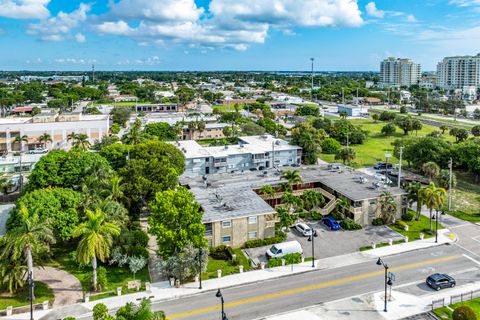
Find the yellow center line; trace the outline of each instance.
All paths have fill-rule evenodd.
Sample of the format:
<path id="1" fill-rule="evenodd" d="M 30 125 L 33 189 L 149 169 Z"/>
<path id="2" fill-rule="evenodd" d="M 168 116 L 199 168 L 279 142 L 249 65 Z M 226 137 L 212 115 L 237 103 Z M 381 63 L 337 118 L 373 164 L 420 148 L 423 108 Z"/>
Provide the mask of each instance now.
<path id="1" fill-rule="evenodd" d="M 379 271 L 353 276 L 339 279 L 317 284 L 284 291 L 236 301 L 225 304 L 225 308 L 237 306 L 251 303 L 270 299 L 282 296 L 294 294 L 317 289 L 343 283 L 372 277 L 385 274 L 383 269 Z M 420 267 L 435 263 L 458 259 L 461 258 L 461 255 L 456 255 L 410 264 L 388 269 L 391 272 L 398 271 Z M 168 319 L 175 319 L 197 314 L 206 313 L 211 311 L 220 310 L 220 305 L 194 310 L 187 312 L 168 316 Z"/>

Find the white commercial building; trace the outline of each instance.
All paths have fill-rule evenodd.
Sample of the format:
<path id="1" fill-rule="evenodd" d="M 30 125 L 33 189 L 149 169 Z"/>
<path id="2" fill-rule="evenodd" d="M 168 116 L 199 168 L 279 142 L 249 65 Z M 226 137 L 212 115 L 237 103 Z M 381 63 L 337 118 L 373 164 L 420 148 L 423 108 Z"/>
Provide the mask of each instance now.
<path id="1" fill-rule="evenodd" d="M 381 62 L 380 69 L 381 77 L 381 81 L 384 86 L 409 86 L 414 85 L 419 83 L 421 76 L 421 66 L 410 59 L 407 59 L 390 57 Z"/>
<path id="2" fill-rule="evenodd" d="M 471 86 L 478 88 L 480 87 L 480 53 L 475 56 L 457 56 L 444 58 L 437 66 L 437 84 L 440 88 L 449 90 L 460 89 Z"/>
<path id="3" fill-rule="evenodd" d="M 87 135 L 91 143 L 109 133 L 109 117 L 105 115 L 83 115 L 79 113 L 64 114 L 50 113 L 44 113 L 31 117 L 5 118 L 0 119 L 0 152 L 5 153 L 15 151 L 24 151 L 33 149 L 42 144 L 38 139 L 46 132 L 52 141 L 46 143 L 47 149 L 68 149 L 73 141 L 68 141 L 67 136 L 72 133 L 78 134 L 82 133 Z M 28 141 L 19 143 L 15 141 L 15 137 L 26 136 Z"/>
<path id="4" fill-rule="evenodd" d="M 172 142 L 176 147 L 182 151 L 186 159 L 186 168 L 183 176 L 201 176 L 207 174 L 241 172 L 251 170 L 264 170 L 268 168 L 279 167 L 291 165 L 297 165 L 301 164 L 302 147 L 291 145 L 286 141 L 269 135 L 262 136 L 253 136 L 239 137 L 239 145 L 217 146 L 203 146 L 192 140 Z"/>

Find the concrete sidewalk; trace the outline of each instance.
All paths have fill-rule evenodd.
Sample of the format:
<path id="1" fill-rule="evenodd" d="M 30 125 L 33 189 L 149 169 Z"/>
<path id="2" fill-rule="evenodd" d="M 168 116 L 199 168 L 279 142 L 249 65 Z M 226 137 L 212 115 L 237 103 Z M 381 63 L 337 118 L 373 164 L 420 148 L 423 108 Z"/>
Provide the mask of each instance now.
<path id="1" fill-rule="evenodd" d="M 202 281 L 203 289 L 198 289 L 198 283 L 189 283 L 185 284 L 180 288 L 172 288 L 168 282 L 161 282 L 152 284 L 150 292 L 141 292 L 114 297 L 86 303 L 77 304 L 79 310 L 79 314 L 85 314 L 85 309 L 92 310 L 95 304 L 100 303 L 106 304 L 111 311 L 122 306 L 129 302 L 139 303 L 137 302 L 144 298 L 149 298 L 153 301 L 163 301 L 175 299 L 184 296 L 193 295 L 209 291 L 251 283 L 256 283 L 267 280 L 316 270 L 330 269 L 354 265 L 359 263 L 371 261 L 378 258 L 410 251 L 422 249 L 453 242 L 455 240 L 450 238 L 450 234 L 449 230 L 445 229 L 439 231 L 439 241 L 437 244 L 433 238 L 383 247 L 362 252 L 357 252 L 345 255 L 321 259 L 315 261 L 315 268 L 312 267 L 312 262 L 307 262 L 299 264 L 273 268 L 267 268 L 263 270 L 257 270 L 226 276 L 221 278 L 206 280 Z M 30 319 L 29 314 L 20 314 L 8 317 L 4 317 L 1 319 Z M 51 310 L 39 311 L 35 313 L 35 319 L 39 319 L 53 311 Z M 56 309 L 54 314 L 58 314 L 62 310 Z M 72 306 L 69 306 L 68 312 L 72 312 Z"/>

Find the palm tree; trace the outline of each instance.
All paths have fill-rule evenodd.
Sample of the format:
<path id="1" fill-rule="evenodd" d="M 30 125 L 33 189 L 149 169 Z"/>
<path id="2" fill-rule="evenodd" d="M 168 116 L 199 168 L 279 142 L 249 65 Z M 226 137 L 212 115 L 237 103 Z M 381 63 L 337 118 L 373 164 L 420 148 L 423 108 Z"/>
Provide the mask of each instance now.
<path id="1" fill-rule="evenodd" d="M 346 219 L 345 218 L 350 211 L 351 207 L 350 201 L 346 198 L 342 196 L 337 200 L 336 206 L 336 210 L 340 215 L 342 219 Z"/>
<path id="2" fill-rule="evenodd" d="M 419 196 L 419 191 L 421 188 L 421 183 L 417 182 L 414 182 L 410 183 L 406 186 L 405 191 L 407 192 L 407 196 L 408 202 L 410 208 L 412 207 L 413 203 L 417 203 L 416 221 L 417 220 L 418 221 L 420 217 L 421 209 L 421 202 Z"/>
<path id="3" fill-rule="evenodd" d="M 288 184 L 292 187 L 297 184 L 303 183 L 303 181 L 299 171 L 297 170 L 287 170 L 283 172 L 281 177 L 287 180 Z"/>
<path id="4" fill-rule="evenodd" d="M 429 181 L 431 181 L 436 178 L 439 174 L 440 173 L 440 169 L 438 165 L 434 162 L 428 162 L 424 164 L 423 163 L 422 170 L 424 173 L 429 179 Z"/>
<path id="5" fill-rule="evenodd" d="M 312 210 L 312 209 L 325 203 L 325 200 L 322 194 L 318 192 L 311 190 L 306 190 L 301 197 L 302 200 L 304 205 L 304 208 L 308 210 Z"/>
<path id="6" fill-rule="evenodd" d="M 76 134 L 75 132 L 71 132 L 71 133 L 67 135 L 67 143 L 68 141 L 72 141 L 76 138 Z"/>
<path id="7" fill-rule="evenodd" d="M 381 216 L 385 224 L 389 224 L 392 223 L 395 218 L 395 217 L 397 210 L 397 204 L 394 198 L 391 193 L 387 192 L 384 192 L 381 197 L 379 202 L 380 206 Z"/>
<path id="8" fill-rule="evenodd" d="M 282 196 L 281 201 L 283 204 L 287 204 L 289 206 L 289 210 L 288 210 L 290 214 L 293 214 L 295 206 L 296 207 L 298 207 L 301 203 L 301 199 L 295 196 L 290 192 L 287 192 Z"/>
<path id="9" fill-rule="evenodd" d="M 41 253 L 45 251 L 49 244 L 55 243 L 55 238 L 49 223 L 41 222 L 38 214 L 30 214 L 28 210 L 24 207 L 20 208 L 21 214 L 21 220 L 19 225 L 7 232 L 7 233 L 2 240 L 4 244 L 4 249 L 0 257 L 3 260 L 19 260 L 23 255 L 26 259 L 28 272 L 33 276 L 33 256 Z"/>
<path id="10" fill-rule="evenodd" d="M 345 111 L 341 111 L 339 114 L 340 118 L 342 119 L 346 119 L 348 115 L 349 114 Z"/>
<path id="11" fill-rule="evenodd" d="M 355 149 L 348 147 L 344 148 L 338 149 L 335 155 L 335 160 L 343 160 L 341 161 L 345 164 L 347 162 L 350 164 L 356 157 L 356 153 Z"/>
<path id="12" fill-rule="evenodd" d="M 110 194 L 106 197 L 106 199 L 115 201 L 120 202 L 120 201 L 125 199 L 125 196 L 123 190 L 124 190 L 124 186 L 122 183 L 122 178 L 118 176 L 113 176 L 110 181 L 110 188 L 107 192 Z"/>
<path id="13" fill-rule="evenodd" d="M 178 137 L 182 135 L 183 133 L 183 122 L 176 122 L 172 129 L 175 134 L 175 140 L 178 141 Z"/>
<path id="14" fill-rule="evenodd" d="M 23 143 L 28 143 L 28 136 L 26 135 L 19 136 L 21 135 L 17 136 L 16 136 L 13 142 L 15 143 L 13 144 L 20 144 L 20 151 L 24 150 L 23 149 Z"/>
<path id="15" fill-rule="evenodd" d="M 87 135 L 83 133 L 75 135 L 72 146 L 73 146 L 74 149 L 81 151 L 87 151 L 90 147 L 91 145 L 89 141 L 87 140 L 89 139 Z"/>
<path id="16" fill-rule="evenodd" d="M 289 213 L 289 211 L 284 208 L 277 208 L 277 215 L 279 219 L 279 224 L 282 229 L 284 228 L 288 228 L 295 223 L 296 219 L 296 216 Z"/>
<path id="17" fill-rule="evenodd" d="M 196 130 L 197 129 L 200 133 L 201 134 L 205 131 L 206 127 L 206 123 L 204 121 L 201 121 L 197 122 Z"/>
<path id="18" fill-rule="evenodd" d="M 0 284 L 5 284 L 11 294 L 12 293 L 16 292 L 19 288 L 23 287 L 25 283 L 25 275 L 27 271 L 27 267 L 22 264 L 20 260 L 9 259 L 0 261 Z"/>
<path id="19" fill-rule="evenodd" d="M 120 234 L 120 229 L 117 225 L 105 221 L 104 213 L 100 210 L 96 208 L 95 212 L 86 209 L 86 221 L 76 227 L 73 233 L 73 237 L 81 237 L 77 249 L 77 258 L 80 263 L 87 264 L 91 262 L 93 270 L 93 275 L 92 279 L 94 291 L 97 291 L 97 258 L 104 263 L 110 254 L 110 248 L 112 245 L 112 236 L 116 236 Z"/>
<path id="20" fill-rule="evenodd" d="M 432 230 L 432 213 L 433 209 L 438 210 L 442 207 L 446 197 L 446 190 L 443 188 L 439 188 L 435 186 L 434 182 L 430 182 L 429 186 L 419 189 L 419 195 L 420 201 L 428 207 L 430 211 L 430 230 Z"/>
<path id="21" fill-rule="evenodd" d="M 50 134 L 49 134 L 45 132 L 46 133 L 44 133 L 40 136 L 38 137 L 38 141 L 41 143 L 43 143 L 45 148 L 46 148 L 48 142 L 52 142 L 53 141 Z"/>
<path id="22" fill-rule="evenodd" d="M 270 197 L 274 196 L 276 192 L 274 187 L 270 185 L 264 185 L 266 186 L 262 186 L 259 190 L 260 194 L 264 196 L 265 197 Z"/>

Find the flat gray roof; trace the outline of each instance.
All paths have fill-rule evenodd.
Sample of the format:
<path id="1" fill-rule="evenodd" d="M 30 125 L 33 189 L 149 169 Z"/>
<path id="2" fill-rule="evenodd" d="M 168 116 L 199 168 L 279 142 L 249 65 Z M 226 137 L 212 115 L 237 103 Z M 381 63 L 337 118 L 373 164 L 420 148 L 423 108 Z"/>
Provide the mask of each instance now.
<path id="1" fill-rule="evenodd" d="M 299 170 L 304 183 L 318 182 L 335 191 L 338 196 L 343 195 L 354 201 L 379 198 L 386 190 L 393 195 L 404 195 L 405 191 L 396 187 L 380 187 L 373 185 L 379 182 L 374 177 L 345 166 L 337 165 L 333 168 L 326 165 L 308 166 L 294 168 L 290 167 L 283 167 L 279 169 L 271 169 L 264 171 L 252 171 L 231 174 L 225 173 L 207 175 L 206 181 L 201 177 L 180 177 L 180 183 L 188 186 L 204 211 L 203 222 L 209 222 L 256 215 L 262 215 L 275 212 L 275 210 L 253 191 L 265 185 L 278 185 L 287 181 L 281 178 L 283 170 L 293 169 Z"/>

